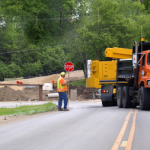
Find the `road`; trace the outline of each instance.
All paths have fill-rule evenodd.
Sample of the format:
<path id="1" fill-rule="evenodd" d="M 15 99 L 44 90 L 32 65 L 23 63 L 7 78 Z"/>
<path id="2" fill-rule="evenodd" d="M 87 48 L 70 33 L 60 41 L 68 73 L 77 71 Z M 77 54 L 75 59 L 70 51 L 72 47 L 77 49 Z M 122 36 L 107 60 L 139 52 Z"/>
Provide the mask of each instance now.
<path id="1" fill-rule="evenodd" d="M 149 118 L 150 111 L 142 111 L 138 109 L 120 109 L 116 107 L 102 107 L 101 102 L 94 102 L 90 101 L 88 102 L 70 102 L 70 111 L 61 111 L 45 114 L 16 122 L 4 125 L 0 127 L 0 150 L 112 150 L 131 150 L 149 150 L 150 146 L 150 116 Z"/>

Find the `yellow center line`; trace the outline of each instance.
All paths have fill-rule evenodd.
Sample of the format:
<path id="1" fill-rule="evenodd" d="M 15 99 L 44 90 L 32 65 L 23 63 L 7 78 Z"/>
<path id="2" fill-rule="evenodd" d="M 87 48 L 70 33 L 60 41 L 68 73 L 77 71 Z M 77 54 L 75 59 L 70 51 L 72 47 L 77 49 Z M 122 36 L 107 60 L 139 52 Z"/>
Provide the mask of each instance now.
<path id="1" fill-rule="evenodd" d="M 132 144 L 135 131 L 136 121 L 136 117 L 138 110 L 136 109 L 134 114 L 133 119 L 132 125 L 128 139 L 127 145 L 125 150 L 131 150 L 131 148 Z"/>
<path id="2" fill-rule="evenodd" d="M 130 109 L 129 113 L 128 114 L 125 119 L 125 121 L 119 134 L 111 150 L 118 150 L 120 144 L 123 137 L 128 124 L 131 114 L 133 110 L 134 109 Z"/>

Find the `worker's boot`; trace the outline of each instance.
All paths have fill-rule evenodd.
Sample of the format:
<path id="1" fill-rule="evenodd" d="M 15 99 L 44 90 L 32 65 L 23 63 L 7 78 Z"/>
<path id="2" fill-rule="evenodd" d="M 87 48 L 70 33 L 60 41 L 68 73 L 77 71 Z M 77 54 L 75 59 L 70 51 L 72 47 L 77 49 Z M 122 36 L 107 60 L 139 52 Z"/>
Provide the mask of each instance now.
<path id="1" fill-rule="evenodd" d="M 64 111 L 69 111 L 69 109 L 64 109 Z"/>

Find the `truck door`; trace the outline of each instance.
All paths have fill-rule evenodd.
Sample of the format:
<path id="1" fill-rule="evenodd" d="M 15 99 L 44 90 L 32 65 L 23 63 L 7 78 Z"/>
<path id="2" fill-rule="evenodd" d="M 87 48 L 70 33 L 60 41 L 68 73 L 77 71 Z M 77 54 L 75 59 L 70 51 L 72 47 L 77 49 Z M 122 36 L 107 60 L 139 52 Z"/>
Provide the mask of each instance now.
<path id="1" fill-rule="evenodd" d="M 141 58 L 139 69 L 139 78 L 138 83 L 139 85 L 142 80 L 142 77 L 144 77 L 145 71 L 145 61 L 146 57 L 145 59 L 146 55 L 144 53 L 143 55 L 142 53 Z"/>
<path id="2" fill-rule="evenodd" d="M 146 70 L 147 74 L 150 74 L 150 53 L 148 53 L 147 56 L 147 65 Z"/>

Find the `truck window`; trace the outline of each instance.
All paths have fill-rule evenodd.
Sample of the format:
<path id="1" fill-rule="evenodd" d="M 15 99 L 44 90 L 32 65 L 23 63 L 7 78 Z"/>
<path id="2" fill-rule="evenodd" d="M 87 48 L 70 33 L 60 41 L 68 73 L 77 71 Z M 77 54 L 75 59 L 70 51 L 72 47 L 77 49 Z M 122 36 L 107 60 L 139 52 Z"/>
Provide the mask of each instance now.
<path id="1" fill-rule="evenodd" d="M 150 65 L 150 53 L 148 53 L 147 62 L 148 65 Z"/>
<path id="2" fill-rule="evenodd" d="M 142 59 L 142 66 L 145 66 L 145 54 Z"/>

